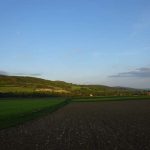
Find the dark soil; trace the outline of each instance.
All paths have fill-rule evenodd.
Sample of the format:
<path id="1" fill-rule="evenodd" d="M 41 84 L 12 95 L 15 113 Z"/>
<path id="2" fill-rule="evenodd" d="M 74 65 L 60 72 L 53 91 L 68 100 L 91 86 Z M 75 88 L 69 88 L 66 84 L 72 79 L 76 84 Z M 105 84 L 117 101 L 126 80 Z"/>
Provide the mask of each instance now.
<path id="1" fill-rule="evenodd" d="M 53 113 L 41 118 L 24 124 L 19 126 L 6 129 L 0 131 L 0 150 L 150 150 L 150 101 L 148 100 L 128 101 L 96 102 L 72 103 L 57 111 Z"/>

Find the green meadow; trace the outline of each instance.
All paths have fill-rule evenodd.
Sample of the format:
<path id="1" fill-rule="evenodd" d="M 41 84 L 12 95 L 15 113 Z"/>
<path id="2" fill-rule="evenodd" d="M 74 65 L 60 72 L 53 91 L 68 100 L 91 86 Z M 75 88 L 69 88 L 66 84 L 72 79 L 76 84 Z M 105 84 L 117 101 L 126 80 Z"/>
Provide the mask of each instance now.
<path id="1" fill-rule="evenodd" d="M 6 99 L 0 99 L 0 129 L 12 126 L 18 124 L 19 124 L 32 119 L 48 113 L 53 111 L 61 107 L 67 103 L 67 102 L 65 99 L 61 98 L 24 98 L 12 98 L 14 99 L 8 98 L 4 98 Z"/>

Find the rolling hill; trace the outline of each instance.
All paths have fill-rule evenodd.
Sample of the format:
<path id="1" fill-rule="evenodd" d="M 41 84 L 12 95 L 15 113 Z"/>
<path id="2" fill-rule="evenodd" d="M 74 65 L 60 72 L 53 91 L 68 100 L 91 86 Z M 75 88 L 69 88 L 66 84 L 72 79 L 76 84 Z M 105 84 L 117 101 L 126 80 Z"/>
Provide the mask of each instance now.
<path id="1" fill-rule="evenodd" d="M 63 81 L 52 81 L 39 78 L 32 77 L 14 76 L 8 76 L 0 75 L 0 91 L 1 95 L 8 94 L 18 94 L 22 95 L 22 94 L 26 95 L 39 94 L 46 95 L 73 96 L 99 96 L 116 95 L 120 95 L 124 96 L 129 95 L 140 95 L 145 93 L 141 90 L 132 89 L 128 88 L 112 87 L 101 85 L 80 85 L 69 83 L 67 83 Z"/>

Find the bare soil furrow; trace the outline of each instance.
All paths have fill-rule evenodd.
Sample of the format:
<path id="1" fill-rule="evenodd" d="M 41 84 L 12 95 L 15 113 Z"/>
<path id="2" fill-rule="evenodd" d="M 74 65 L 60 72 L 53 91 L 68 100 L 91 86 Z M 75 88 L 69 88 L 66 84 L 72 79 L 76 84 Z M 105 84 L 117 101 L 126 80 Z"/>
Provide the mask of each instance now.
<path id="1" fill-rule="evenodd" d="M 25 123 L 25 124 L 10 128 L 1 130 L 0 133 L 0 150 L 150 150 L 150 100 L 145 100 L 139 101 L 116 101 L 108 102 L 72 103 L 57 111 L 44 117 Z"/>

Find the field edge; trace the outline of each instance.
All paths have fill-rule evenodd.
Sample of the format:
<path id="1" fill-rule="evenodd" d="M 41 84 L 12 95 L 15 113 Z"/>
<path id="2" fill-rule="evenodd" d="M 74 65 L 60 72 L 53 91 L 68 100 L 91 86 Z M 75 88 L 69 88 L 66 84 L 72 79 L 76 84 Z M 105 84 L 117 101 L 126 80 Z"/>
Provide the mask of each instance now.
<path id="1" fill-rule="evenodd" d="M 6 129 L 8 128 L 17 126 L 25 123 L 39 118 L 54 112 L 58 110 L 59 109 L 60 109 L 70 103 L 70 100 L 69 99 L 65 99 L 65 100 L 55 105 L 51 106 L 49 106 L 38 111 L 34 112 L 35 111 L 25 114 L 23 114 L 22 117 L 20 117 L 16 119 L 12 122 L 9 124 L 7 124 L 0 126 L 0 130 Z"/>

